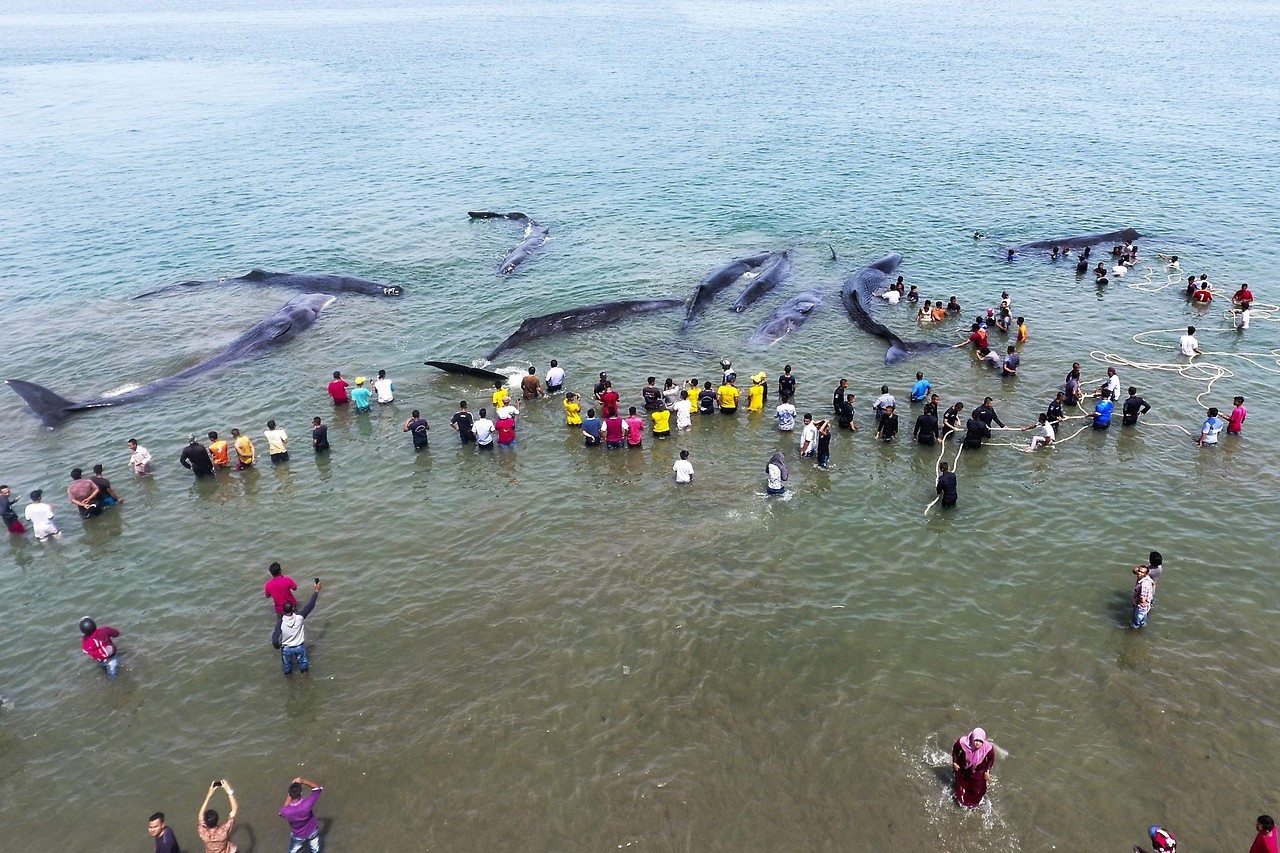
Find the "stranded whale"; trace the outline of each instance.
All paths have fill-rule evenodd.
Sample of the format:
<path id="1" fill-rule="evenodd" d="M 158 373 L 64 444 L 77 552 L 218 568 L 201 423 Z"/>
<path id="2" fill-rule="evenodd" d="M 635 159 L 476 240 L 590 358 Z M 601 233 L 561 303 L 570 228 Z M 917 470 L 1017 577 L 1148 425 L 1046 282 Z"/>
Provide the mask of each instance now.
<path id="1" fill-rule="evenodd" d="M 498 213 L 486 211 L 468 212 L 467 214 L 473 219 L 482 219 L 503 218 L 523 223 L 525 227 L 524 236 L 521 242 L 508 252 L 499 268 L 499 274 L 510 274 L 532 254 L 534 250 L 543 244 L 549 237 L 549 229 L 519 212 L 505 213 Z"/>
<path id="2" fill-rule="evenodd" d="M 683 300 L 671 298 L 604 302 L 525 319 L 518 329 L 491 351 L 486 358 L 491 360 L 501 353 L 530 341 L 562 332 L 588 329 L 611 324 L 629 315 L 667 309 L 683 305 Z"/>
<path id="3" fill-rule="evenodd" d="M 736 313 L 740 313 L 773 290 L 787 278 L 792 268 L 789 250 L 774 256 L 773 261 L 762 267 L 757 275 L 750 280 L 731 308 Z"/>
<path id="4" fill-rule="evenodd" d="M 377 296 L 398 297 L 404 293 L 399 285 L 388 285 L 348 276 L 325 274 L 303 274 L 270 272 L 255 268 L 243 276 L 222 279 L 186 281 L 160 288 L 134 297 L 136 299 L 145 298 L 183 289 L 215 284 L 242 284 L 283 287 L 310 293 L 344 294 L 351 293 Z"/>
<path id="5" fill-rule="evenodd" d="M 507 382 L 508 378 L 503 374 L 481 368 L 449 362 L 429 360 L 424 362 L 425 365 L 432 366 L 448 373 L 472 376 L 490 381 L 496 381 Z"/>
<path id="6" fill-rule="evenodd" d="M 688 326 L 696 316 L 707 308 L 717 294 L 749 271 L 762 265 L 773 256 L 773 252 L 763 252 L 750 256 L 736 259 L 708 273 L 697 286 L 689 302 L 682 330 Z"/>
<path id="7" fill-rule="evenodd" d="M 1040 250 L 1050 250 L 1056 247 L 1080 248 L 1107 243 L 1116 244 L 1135 241 L 1143 236 L 1133 228 L 1127 228 L 1119 231 L 1035 241 L 1009 247 L 1016 251 Z"/>
<path id="8" fill-rule="evenodd" d="M 842 286 L 841 299 L 851 320 L 862 330 L 887 341 L 890 345 L 885 357 L 886 364 L 892 364 L 905 359 L 914 354 L 945 349 L 950 345 L 926 341 L 905 341 L 886 327 L 871 318 L 867 306 L 877 287 L 883 284 L 901 263 L 903 257 L 895 252 L 852 274 Z"/>
<path id="9" fill-rule="evenodd" d="M 815 291 L 804 291 L 795 295 L 773 311 L 751 338 L 753 344 L 771 344 L 787 334 L 799 328 L 822 303 L 821 296 Z"/>
<path id="10" fill-rule="evenodd" d="M 52 429 L 73 412 L 94 408 L 113 406 L 145 399 L 178 385 L 193 377 L 231 363 L 244 360 L 255 354 L 284 343 L 314 325 L 321 313 L 337 297 L 321 293 L 297 295 L 265 320 L 254 326 L 232 342 L 220 353 L 180 372 L 118 395 L 101 397 L 77 402 L 66 399 L 47 388 L 21 380 L 11 379 L 6 382 L 23 400 L 44 425 Z"/>

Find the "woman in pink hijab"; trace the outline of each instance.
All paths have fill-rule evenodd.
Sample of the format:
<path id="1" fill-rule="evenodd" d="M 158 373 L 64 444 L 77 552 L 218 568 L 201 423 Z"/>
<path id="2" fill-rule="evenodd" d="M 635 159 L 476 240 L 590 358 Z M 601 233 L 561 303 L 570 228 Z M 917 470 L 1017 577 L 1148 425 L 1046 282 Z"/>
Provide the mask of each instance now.
<path id="1" fill-rule="evenodd" d="M 953 759 L 952 766 L 955 773 L 955 798 L 960 805 L 967 808 L 977 808 L 985 795 L 995 757 L 993 746 L 988 740 L 985 731 L 981 728 L 975 728 L 972 732 L 957 739 L 953 748 Z"/>

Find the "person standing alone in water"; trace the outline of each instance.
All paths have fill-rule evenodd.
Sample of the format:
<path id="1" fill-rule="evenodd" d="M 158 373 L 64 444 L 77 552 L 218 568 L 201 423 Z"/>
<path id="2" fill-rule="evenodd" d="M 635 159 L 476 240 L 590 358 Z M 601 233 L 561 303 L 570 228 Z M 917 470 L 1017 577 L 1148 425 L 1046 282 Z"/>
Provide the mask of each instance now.
<path id="1" fill-rule="evenodd" d="M 988 741 L 984 729 L 979 727 L 957 739 L 953 747 L 953 756 L 952 767 L 955 775 L 954 792 L 957 803 L 966 808 L 977 808 L 985 795 L 995 757 L 993 744 Z"/>

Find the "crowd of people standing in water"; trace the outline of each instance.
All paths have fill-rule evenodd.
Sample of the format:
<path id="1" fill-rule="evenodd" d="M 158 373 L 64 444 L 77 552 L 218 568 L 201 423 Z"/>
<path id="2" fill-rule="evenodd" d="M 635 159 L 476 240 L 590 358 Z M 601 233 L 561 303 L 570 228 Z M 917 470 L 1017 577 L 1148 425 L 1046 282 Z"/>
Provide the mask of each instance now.
<path id="1" fill-rule="evenodd" d="M 489 401 L 474 413 L 465 399 L 447 423 L 460 442 L 484 452 L 514 448 L 520 405 L 561 393 L 566 428 L 580 435 L 586 449 L 642 450 L 647 435 L 657 442 L 693 429 L 696 417 L 766 413 L 781 434 L 799 432 L 796 455 L 822 468 L 829 466 L 832 434 L 858 432 L 857 397 L 843 377 L 832 392 L 830 416 L 818 417 L 795 406 L 799 380 L 787 363 L 774 384 L 777 403 L 771 406 L 767 373 L 752 373 L 744 391 L 729 359 L 722 360 L 716 381 L 649 377 L 639 389 L 640 406 L 626 406 L 608 373 L 601 371 L 586 403 L 581 392 L 566 389 L 567 373 L 554 358 L 542 378 L 532 366 L 519 382 L 515 398 L 507 381 L 496 381 Z M 1122 426 L 1135 426 L 1152 407 L 1132 385 L 1121 402 L 1121 381 L 1114 366 L 1095 390 L 1085 391 L 1078 361 L 1033 425 L 1006 428 L 990 395 L 966 413 L 966 403 L 957 401 L 944 409 L 931 381 L 918 371 L 904 406 L 885 383 L 871 405 L 873 440 L 892 442 L 902 435 L 900 413 L 919 407 L 909 438 L 921 447 L 934 447 L 956 436 L 963 451 L 980 449 L 996 429 L 1035 431 L 1025 450 L 1040 451 L 1061 442 L 1057 432 L 1074 416 L 1089 421 L 1083 428 L 1106 430 L 1119 403 Z M 1025 317 L 1012 315 L 1007 291 L 998 306 L 976 316 L 957 347 L 973 349 L 974 359 L 1002 379 L 1017 378 L 1028 333 Z M 271 645 L 280 651 L 283 674 L 310 672 L 304 622 L 316 606 L 322 586 L 317 576 L 310 600 L 300 607 L 294 595 L 297 584 L 272 562 L 263 593 L 274 605 Z M 200 478 L 253 467 L 260 461 L 254 439 L 233 427 L 228 438 L 209 430 L 206 444 L 192 433 L 177 462 Z M 980 727 L 956 740 L 952 753 L 955 801 L 972 809 L 983 802 L 997 751 Z M 196 831 L 209 850 L 235 850 L 227 839 L 235 825 L 236 801 L 226 782 L 214 782 L 202 807 Z M 336 370 L 326 389 L 334 407 L 352 406 L 358 415 L 395 402 L 395 387 L 384 369 L 371 384 L 361 375 L 351 384 Z M 303 779 L 294 779 L 281 815 L 291 822 L 290 851 L 319 849 L 319 833 L 310 809 L 322 788 Z M 72 469 L 67 495 L 76 512 L 86 519 L 124 502 L 98 464 L 87 477 L 81 468 Z M 118 675 L 117 629 L 81 619 L 82 650 L 111 677 Z M 1134 567 L 1132 629 L 1145 627 L 1163 565 L 1163 557 L 1153 550 L 1145 564 Z M 1243 397 L 1237 396 L 1226 421 L 1215 406 L 1208 409 L 1197 442 L 1204 447 L 1218 443 L 1220 433 L 1239 435 L 1247 418 Z M 52 507 L 37 488 L 23 512 L 34 536 L 41 541 L 61 536 Z M 786 452 L 779 450 L 763 466 L 766 496 L 785 495 L 790 475 Z M 273 466 L 290 462 L 289 434 L 274 420 L 267 420 L 262 437 Z M 958 505 L 958 483 L 953 466 L 939 456 L 935 489 L 943 509 Z M 962 315 L 955 296 L 944 306 L 926 299 L 915 315 L 918 323 L 938 323 Z M 430 423 L 414 408 L 402 426 L 416 452 L 430 448 Z M 0 515 L 12 535 L 26 533 L 9 485 L 0 486 Z M 130 437 L 128 467 L 136 476 L 152 475 L 156 463 L 148 449 Z M 159 812 L 149 822 L 157 851 L 177 850 L 176 839 Z M 681 449 L 671 471 L 676 485 L 683 488 L 696 479 L 689 449 Z M 1251 850 L 1277 852 L 1274 823 L 1265 815 L 1258 818 L 1258 839 Z M 317 455 L 331 451 L 327 426 L 318 415 L 311 420 L 310 445 Z M 920 293 L 899 279 L 884 295 L 888 302 L 918 304 Z M 207 806 L 218 786 L 229 794 L 231 809 L 225 823 Z M 1176 850 L 1176 841 L 1170 832 L 1154 825 L 1149 833 L 1156 852 Z M 1193 326 L 1179 341 L 1179 354 L 1190 359 L 1201 353 Z M 1252 293 L 1243 285 L 1235 299 L 1247 328 Z M 1136 249 L 1116 247 L 1118 267 L 1137 263 Z M 994 352 L 990 337 L 994 332 L 1012 337 L 1002 356 Z M 1189 280 L 1188 289 L 1211 289 L 1203 277 Z M 1084 406 L 1087 397 L 1093 400 L 1092 411 L 1073 416 L 1067 412 Z M 1106 271 L 1100 264 L 1096 274 L 1099 284 L 1106 284 Z M 303 784 L 313 789 L 308 797 L 301 797 Z M 1080 257 L 1087 271 L 1088 248 Z"/>

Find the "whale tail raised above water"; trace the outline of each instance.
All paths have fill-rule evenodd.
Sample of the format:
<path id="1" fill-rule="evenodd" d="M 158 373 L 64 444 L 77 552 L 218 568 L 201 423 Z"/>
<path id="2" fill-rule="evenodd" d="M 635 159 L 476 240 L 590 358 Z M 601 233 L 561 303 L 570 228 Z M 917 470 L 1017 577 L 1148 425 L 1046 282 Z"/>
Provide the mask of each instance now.
<path id="1" fill-rule="evenodd" d="M 73 412 L 110 404 L 106 403 L 79 403 L 66 399 L 55 392 L 43 386 L 22 380 L 10 379 L 5 382 L 13 389 L 43 424 L 51 430 Z"/>

